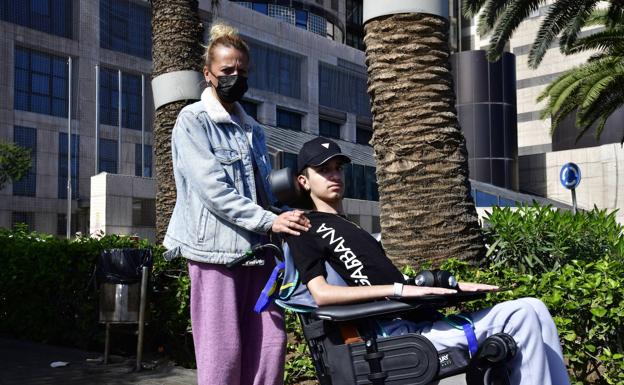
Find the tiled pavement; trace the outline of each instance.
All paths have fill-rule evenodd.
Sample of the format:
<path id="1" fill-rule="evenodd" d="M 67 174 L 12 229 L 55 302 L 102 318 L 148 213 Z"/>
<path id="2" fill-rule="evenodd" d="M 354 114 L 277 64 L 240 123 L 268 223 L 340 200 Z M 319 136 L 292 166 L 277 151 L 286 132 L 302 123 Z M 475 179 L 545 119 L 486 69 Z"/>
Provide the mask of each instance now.
<path id="1" fill-rule="evenodd" d="M 116 385 L 196 385 L 195 370 L 186 369 L 166 363 L 161 363 L 151 370 L 145 369 L 139 372 L 134 371 L 135 360 L 116 357 L 112 357 L 110 364 L 104 365 L 100 362 L 94 362 L 93 359 L 101 358 L 102 353 L 94 352 L 87 352 L 75 349 L 48 345 L 0 337 L 0 385 L 75 385 L 79 384 Z M 50 367 L 50 362 L 59 361 L 70 362 L 67 366 L 55 368 Z"/>

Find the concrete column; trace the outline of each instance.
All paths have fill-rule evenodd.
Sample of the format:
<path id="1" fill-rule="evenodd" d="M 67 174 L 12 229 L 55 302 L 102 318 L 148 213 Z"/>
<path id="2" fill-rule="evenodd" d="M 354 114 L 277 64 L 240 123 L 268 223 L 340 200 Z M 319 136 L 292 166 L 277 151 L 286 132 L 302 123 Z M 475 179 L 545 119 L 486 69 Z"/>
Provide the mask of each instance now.
<path id="1" fill-rule="evenodd" d="M 276 102 L 266 101 L 258 105 L 258 111 L 257 109 L 258 116 L 258 120 L 262 123 L 271 126 L 276 126 Z"/>
<path id="2" fill-rule="evenodd" d="M 356 121 L 357 117 L 356 114 L 350 113 L 345 114 L 347 117 L 346 122 L 342 125 L 341 130 L 341 138 L 346 141 L 352 142 L 356 142 L 356 125 L 357 127 Z"/>

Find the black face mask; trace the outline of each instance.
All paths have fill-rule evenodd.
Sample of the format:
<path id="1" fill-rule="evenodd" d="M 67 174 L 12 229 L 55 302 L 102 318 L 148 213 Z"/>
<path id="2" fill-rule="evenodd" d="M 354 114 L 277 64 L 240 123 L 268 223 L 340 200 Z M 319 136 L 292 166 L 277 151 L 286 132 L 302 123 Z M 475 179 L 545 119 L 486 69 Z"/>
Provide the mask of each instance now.
<path id="1" fill-rule="evenodd" d="M 248 88 L 247 81 L 247 77 L 240 75 L 232 75 L 216 76 L 218 80 L 218 84 L 216 90 L 218 96 L 220 100 L 226 103 L 232 103 L 241 100 Z"/>

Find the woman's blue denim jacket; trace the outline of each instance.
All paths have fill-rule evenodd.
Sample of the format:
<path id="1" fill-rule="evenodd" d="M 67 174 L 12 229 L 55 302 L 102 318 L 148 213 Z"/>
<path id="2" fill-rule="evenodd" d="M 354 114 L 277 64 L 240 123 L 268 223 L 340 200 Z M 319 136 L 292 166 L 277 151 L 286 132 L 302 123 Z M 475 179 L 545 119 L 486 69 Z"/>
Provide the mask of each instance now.
<path id="1" fill-rule="evenodd" d="M 255 120 L 247 115 L 239 104 L 235 103 L 236 113 L 241 119 L 241 125 L 236 124 L 208 88 L 202 93 L 201 100 L 184 108 L 180 113 L 173 129 L 171 145 L 174 174 L 177 192 L 176 203 L 164 240 L 164 245 L 168 250 L 164 257 L 170 259 L 179 256 L 195 261 L 219 264 L 225 264 L 238 257 L 261 239 L 271 227 L 276 215 L 255 204 L 257 197 L 252 160 L 254 156 L 266 192 L 271 202 L 275 202 L 268 183 L 268 177 L 271 167 L 262 128 Z"/>

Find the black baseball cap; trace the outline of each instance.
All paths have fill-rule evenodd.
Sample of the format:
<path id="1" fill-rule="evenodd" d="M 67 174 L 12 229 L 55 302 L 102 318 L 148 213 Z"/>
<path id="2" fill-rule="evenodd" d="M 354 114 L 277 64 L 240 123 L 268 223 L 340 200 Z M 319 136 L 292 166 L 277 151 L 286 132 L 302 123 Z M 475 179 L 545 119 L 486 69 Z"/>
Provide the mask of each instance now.
<path id="1" fill-rule="evenodd" d="M 318 137 L 305 143 L 304 144 L 298 154 L 298 168 L 297 172 L 299 173 L 308 166 L 319 166 L 331 159 L 335 157 L 341 157 L 345 163 L 350 163 L 351 159 L 346 155 L 342 154 L 340 147 L 332 140 L 322 137 Z"/>

